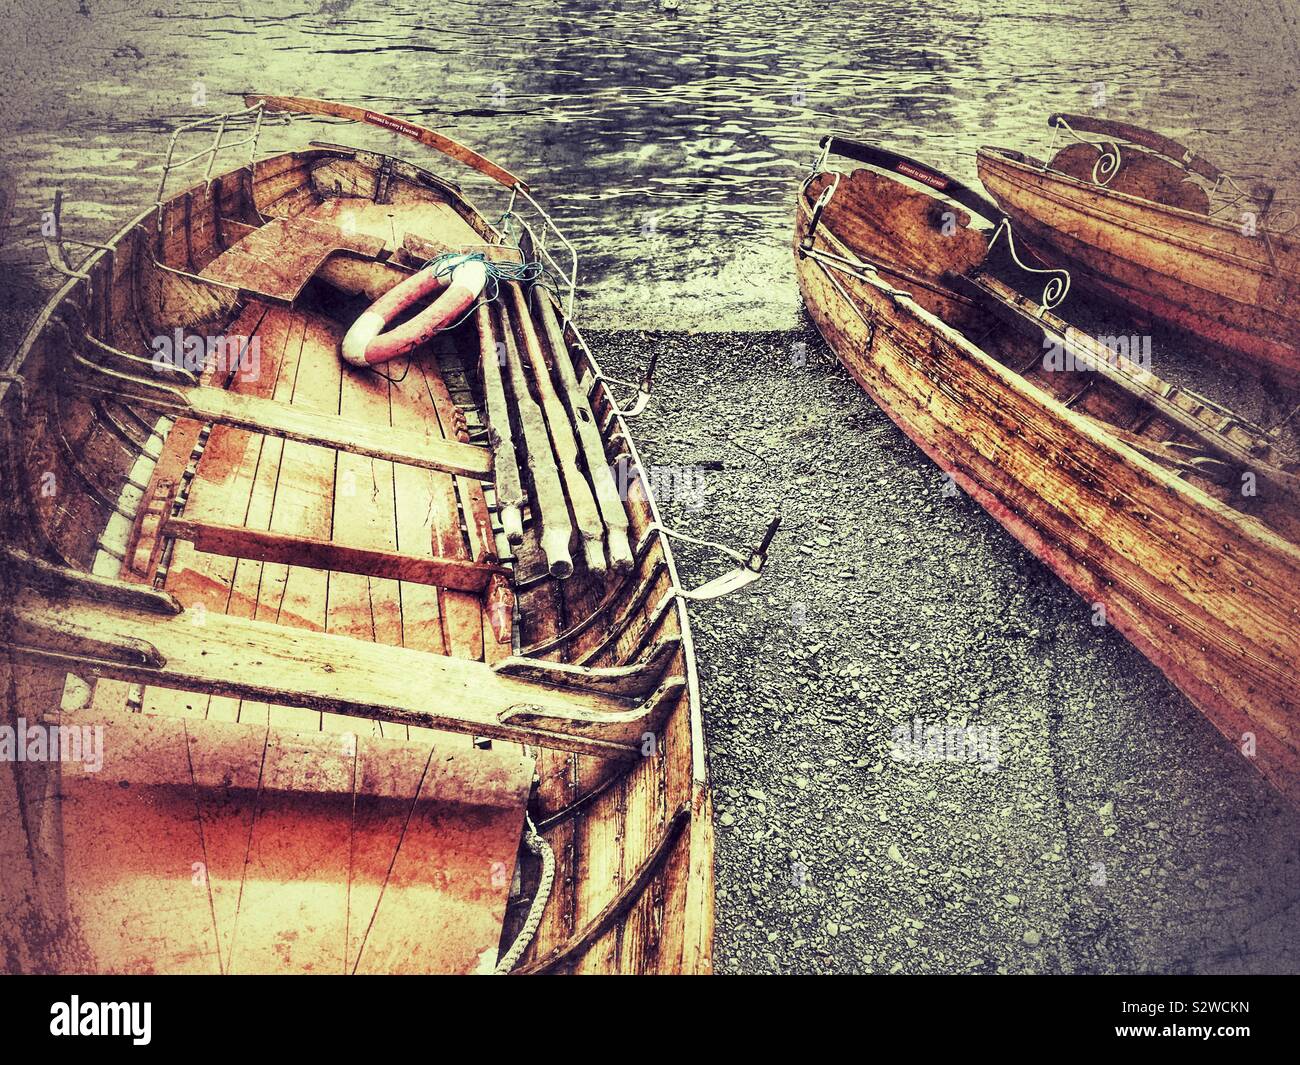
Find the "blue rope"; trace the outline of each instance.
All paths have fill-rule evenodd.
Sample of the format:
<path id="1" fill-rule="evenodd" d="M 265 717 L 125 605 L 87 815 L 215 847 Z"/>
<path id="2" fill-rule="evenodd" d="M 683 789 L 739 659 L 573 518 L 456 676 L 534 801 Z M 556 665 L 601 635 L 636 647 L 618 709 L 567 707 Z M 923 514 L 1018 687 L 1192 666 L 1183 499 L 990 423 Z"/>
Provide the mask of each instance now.
<path id="1" fill-rule="evenodd" d="M 492 303 L 499 297 L 500 281 L 513 281 L 542 286 L 554 292 L 554 287 L 548 278 L 544 266 L 540 261 L 508 262 L 493 262 L 480 252 L 465 253 L 448 251 L 423 262 L 421 269 L 433 267 L 435 278 L 450 277 L 456 267 L 465 262 L 474 261 L 483 263 L 487 276 L 482 296 L 455 321 L 441 327 L 439 333 L 455 329 L 468 319 L 480 305 Z M 409 355 L 400 377 L 394 377 L 374 366 L 368 367 L 372 372 L 392 383 L 401 383 L 409 369 L 410 362 Z"/>
<path id="2" fill-rule="evenodd" d="M 540 261 L 514 263 L 490 261 L 482 252 L 465 253 L 445 252 L 427 261 L 423 268 L 433 267 L 435 277 L 449 276 L 462 262 L 477 261 L 484 265 L 487 275 L 482 302 L 493 302 L 498 298 L 500 281 L 516 281 L 526 283 L 544 283 L 545 268 Z M 455 327 L 447 325 L 446 329 Z"/>

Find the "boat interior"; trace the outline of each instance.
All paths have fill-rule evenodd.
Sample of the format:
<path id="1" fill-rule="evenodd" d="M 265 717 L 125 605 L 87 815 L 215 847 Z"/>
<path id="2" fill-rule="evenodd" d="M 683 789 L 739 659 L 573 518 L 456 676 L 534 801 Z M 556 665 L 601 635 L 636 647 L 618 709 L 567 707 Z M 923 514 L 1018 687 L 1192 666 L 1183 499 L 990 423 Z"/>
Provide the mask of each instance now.
<path id="1" fill-rule="evenodd" d="M 106 972 L 707 972 L 712 930 L 711 829 L 690 631 L 668 541 L 643 480 L 614 383 L 602 374 L 572 320 L 572 287 L 502 281 L 492 297 L 411 355 L 362 371 L 339 359 L 342 335 L 374 296 L 440 252 L 476 250 L 494 260 L 541 259 L 549 219 L 522 221 L 523 200 L 512 198 L 505 225 L 492 226 L 450 181 L 424 168 L 365 150 L 327 144 L 262 158 L 171 195 L 73 265 L 61 224 L 53 255 L 67 279 L 0 380 L 3 434 L 4 668 L 10 719 L 104 730 L 101 770 L 55 760 L 14 764 L 0 791 L 3 860 L 27 876 L 7 910 L 24 918 L 5 944 L 19 969 Z M 529 367 L 521 402 L 553 412 L 550 375 L 571 359 L 609 467 L 622 468 L 622 531 L 608 520 L 564 568 L 545 553 L 537 484 L 559 464 L 530 447 L 518 544 L 503 527 L 498 424 L 490 421 L 492 367 Z"/>
<path id="2" fill-rule="evenodd" d="M 807 209 L 824 200 L 819 222 L 879 286 L 858 286 L 868 298 L 887 298 L 890 285 L 904 291 L 1011 372 L 1180 478 L 1240 512 L 1249 514 L 1292 542 L 1300 542 L 1300 469 L 1278 435 L 1242 418 L 1223 405 L 1153 375 L 1140 337 L 1093 337 L 1066 322 L 1054 309 L 1068 291 L 1068 272 L 1028 266 L 1019 258 L 1011 227 L 991 205 L 983 218 L 963 205 L 897 174 L 862 168 L 847 174 L 820 173 L 809 182 L 804 194 Z M 1243 475 L 1251 472 L 1253 492 L 1242 493 Z"/>

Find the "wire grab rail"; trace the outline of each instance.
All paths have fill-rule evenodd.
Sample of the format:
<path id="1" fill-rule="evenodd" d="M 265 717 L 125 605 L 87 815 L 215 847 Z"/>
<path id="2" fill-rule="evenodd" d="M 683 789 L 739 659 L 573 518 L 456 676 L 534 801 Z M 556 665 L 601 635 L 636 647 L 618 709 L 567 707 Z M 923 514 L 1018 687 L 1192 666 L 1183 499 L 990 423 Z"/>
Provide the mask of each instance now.
<path id="1" fill-rule="evenodd" d="M 204 181 L 210 181 L 217 157 L 223 152 L 250 144 L 248 161 L 243 165 L 252 168 L 268 108 L 265 99 L 257 102 L 245 108 L 184 123 L 173 130 L 162 164 L 155 204 L 158 208 L 157 225 L 161 228 L 168 179 L 173 172 L 207 158 Z M 579 259 L 576 248 L 560 229 L 552 217 L 520 181 L 510 185 L 510 197 L 502 217 L 504 235 L 508 240 L 510 220 L 515 220 L 528 233 L 536 253 L 555 276 L 563 280 L 565 289 L 563 309 L 565 318 L 573 321 Z M 216 129 L 211 144 L 179 160 L 174 159 L 181 136 L 215 125 Z M 225 136 L 231 123 L 250 119 L 254 120 L 251 133 L 242 139 L 226 141 Z M 522 198 L 542 222 L 541 226 L 534 226 L 515 209 Z M 567 256 L 568 265 L 564 267 L 547 243 L 548 233 L 558 240 Z M 292 113 L 283 112 L 286 123 L 292 120 Z"/>

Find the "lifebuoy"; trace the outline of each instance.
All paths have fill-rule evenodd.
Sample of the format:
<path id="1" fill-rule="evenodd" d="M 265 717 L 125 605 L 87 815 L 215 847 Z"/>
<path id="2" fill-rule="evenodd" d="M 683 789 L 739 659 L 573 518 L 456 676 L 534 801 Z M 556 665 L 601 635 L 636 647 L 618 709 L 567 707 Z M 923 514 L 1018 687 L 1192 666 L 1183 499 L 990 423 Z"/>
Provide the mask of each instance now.
<path id="1" fill-rule="evenodd" d="M 450 322 L 455 321 L 481 296 L 487 280 L 487 266 L 481 258 L 466 255 L 453 259 L 441 259 L 401 282 L 378 299 L 352 324 L 343 341 L 342 356 L 350 364 L 362 367 L 384 362 L 405 354 L 429 339 Z M 446 289 L 429 307 L 400 326 L 389 331 L 384 331 L 390 322 L 417 302 L 442 288 Z"/>

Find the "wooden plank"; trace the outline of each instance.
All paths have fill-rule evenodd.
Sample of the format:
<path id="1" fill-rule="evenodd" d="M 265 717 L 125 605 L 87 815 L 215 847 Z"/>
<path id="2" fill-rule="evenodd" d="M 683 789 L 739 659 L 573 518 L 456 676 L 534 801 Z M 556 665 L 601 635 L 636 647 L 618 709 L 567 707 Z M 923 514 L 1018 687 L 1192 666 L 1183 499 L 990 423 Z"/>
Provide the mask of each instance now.
<path id="1" fill-rule="evenodd" d="M 418 420 L 430 428 L 438 430 L 447 438 L 454 438 L 453 411 L 439 411 L 435 396 L 441 385 L 440 375 L 435 362 L 426 354 L 410 363 L 410 371 L 402 382 L 394 387 L 392 395 L 392 413 L 395 425 L 409 425 Z M 418 490 L 417 497 L 427 509 L 432 550 L 443 558 L 470 558 L 462 528 L 454 477 L 435 472 Z M 439 610 L 446 653 L 479 661 L 483 657 L 481 604 L 477 596 L 453 589 L 439 592 Z"/>
<path id="2" fill-rule="evenodd" d="M 332 536 L 337 451 L 294 441 L 284 442 L 271 511 L 269 532 L 327 540 Z M 340 330 L 336 323 L 315 315 L 304 315 L 304 338 L 292 395 L 292 405 L 331 416 L 338 415 L 342 365 L 336 353 Z M 322 632 L 327 629 L 329 572 L 288 563 L 273 575 L 269 588 L 265 570 L 259 593 L 258 618 L 273 616 L 279 624 Z M 292 728 L 321 727 L 320 715 L 306 713 L 296 706 L 270 707 L 270 724 Z"/>
<path id="3" fill-rule="evenodd" d="M 569 547 L 573 528 L 566 499 L 541 408 L 532 396 L 511 321 L 511 313 L 502 301 L 495 304 L 506 353 L 507 373 L 514 402 L 514 410 L 521 428 L 531 478 L 534 509 L 533 518 L 540 526 L 540 543 L 552 576 L 565 580 L 574 572 Z"/>
<path id="4" fill-rule="evenodd" d="M 509 281 L 506 285 L 509 291 L 522 347 L 521 355 L 532 372 L 532 379 L 545 420 L 556 464 L 582 544 L 588 571 L 597 575 L 603 574 L 607 567 L 603 544 L 604 526 L 591 487 L 578 464 L 578 445 L 567 408 L 561 401 L 551 376 L 532 314 L 519 283 Z"/>
<path id="5" fill-rule="evenodd" d="M 332 536 L 334 542 L 391 552 L 398 550 L 392 462 L 340 451 L 336 460 L 334 494 L 339 503 L 334 509 Z M 326 631 L 399 646 L 403 639 L 399 582 L 360 572 L 343 572 L 343 566 L 331 566 L 328 588 Z M 342 368 L 338 411 L 349 419 L 382 428 L 390 425 L 390 383 L 382 375 Z M 381 736 L 409 738 L 409 726 L 374 722 L 363 730 Z M 361 722 L 335 715 L 324 715 L 322 729 L 357 732 Z M 424 549 L 410 553 L 424 559 L 430 554 L 425 540 Z"/>
<path id="6" fill-rule="evenodd" d="M 476 309 L 476 325 L 479 335 L 479 359 L 482 388 L 496 475 L 495 484 L 502 525 L 510 544 L 519 544 L 523 539 L 521 511 L 527 500 L 522 483 L 502 374 L 501 343 L 489 305 L 482 302 Z"/>
<path id="7" fill-rule="evenodd" d="M 505 911 L 533 774 L 533 760 L 519 752 L 460 751 L 435 746 L 422 775 L 416 800 L 397 810 L 388 802 L 388 818 L 404 814 L 400 842 L 389 860 L 370 870 L 354 864 L 354 879 L 380 881 L 384 886 L 364 933 L 354 971 L 360 973 L 491 972 L 496 963 Z M 358 759 L 365 776 L 358 784 L 357 826 L 387 797 L 385 786 L 391 759 L 372 751 L 373 741 L 364 742 Z M 436 898 L 440 909 L 431 914 L 430 895 Z"/>
<path id="8" fill-rule="evenodd" d="M 410 582 L 471 592 L 482 592 L 493 575 L 507 576 L 509 571 L 502 567 L 459 559 L 437 558 L 341 543 L 329 540 L 220 524 L 183 517 L 168 519 L 165 528 L 166 535 L 191 542 L 199 551 L 264 562 L 270 562 Z"/>
<path id="9" fill-rule="evenodd" d="M 580 387 L 568 345 L 558 320 L 551 296 L 539 288 L 534 290 L 540 318 L 550 346 L 553 365 L 561 380 L 563 397 L 575 427 L 598 505 L 607 530 L 607 543 L 610 565 L 616 572 L 625 573 L 632 567 L 633 557 L 628 534 L 628 517 L 614 478 L 589 398 Z"/>
<path id="10" fill-rule="evenodd" d="M 597 693 L 499 675 L 488 664 L 216 614 L 205 618 L 201 639 L 195 639 L 195 626 L 185 615 L 169 616 L 75 598 L 51 600 L 29 590 L 18 597 L 13 613 L 25 633 L 51 630 L 95 632 L 112 641 L 143 641 L 156 649 L 162 664 L 146 664 L 128 657 L 87 660 L 29 638 L 14 652 L 33 661 L 74 664 L 81 675 L 114 678 L 361 717 L 394 720 L 460 732 L 610 756 L 633 757 L 646 724 L 635 715 L 636 702 Z M 594 720 L 566 734 L 519 722 L 519 711 L 526 708 L 528 715 L 588 715 Z"/>
<path id="11" fill-rule="evenodd" d="M 200 274 L 205 278 L 258 296 L 291 305 L 328 257 L 338 252 L 349 252 L 372 260 L 385 249 L 382 239 L 346 231 L 313 218 L 298 215 L 291 218 L 275 218 L 258 228 L 215 258 Z"/>
<path id="12" fill-rule="evenodd" d="M 187 543 L 174 544 L 165 586 L 188 607 L 199 605 L 205 610 L 223 612 L 228 609 L 235 570 L 233 562 L 223 558 L 199 556 Z M 267 377 L 273 383 L 287 343 L 289 320 L 283 311 L 252 300 L 238 320 L 227 329 L 227 335 L 258 337 L 262 356 L 258 375 L 253 379 L 237 376 L 231 383 L 231 388 L 257 388 Z M 212 713 L 212 701 L 208 696 L 149 687 L 142 693 L 141 704 L 145 713 L 200 718 Z M 186 418 L 177 420 L 168 436 L 156 474 L 158 478 L 173 476 L 178 483 L 198 439 L 201 421 Z M 198 466 L 206 471 L 203 477 L 190 480 L 190 495 L 202 490 L 205 480 L 222 449 L 225 430 L 216 426 L 209 437 Z M 216 366 L 209 367 L 201 387 L 216 392 Z M 234 707 L 224 706 L 227 715 L 233 714 Z M 158 487 L 151 480 L 151 489 Z"/>
<path id="13" fill-rule="evenodd" d="M 184 390 L 190 406 L 183 413 L 200 422 L 212 422 L 293 441 L 325 447 L 354 454 L 480 479 L 491 480 L 493 463 L 489 450 L 452 439 L 439 439 L 418 429 L 398 431 L 387 425 L 330 415 L 259 397 L 203 387 Z M 156 404 L 160 410 L 176 413 L 168 398 L 136 397 L 142 405 Z"/>
<path id="14" fill-rule="evenodd" d="M 527 191 L 527 185 L 508 171 L 452 139 L 429 128 L 384 114 L 353 106 L 308 98 L 254 94 L 247 94 L 245 98 L 246 106 L 253 107 L 262 101 L 268 111 L 332 116 L 375 125 L 403 135 L 476 169 L 504 185 Z"/>

